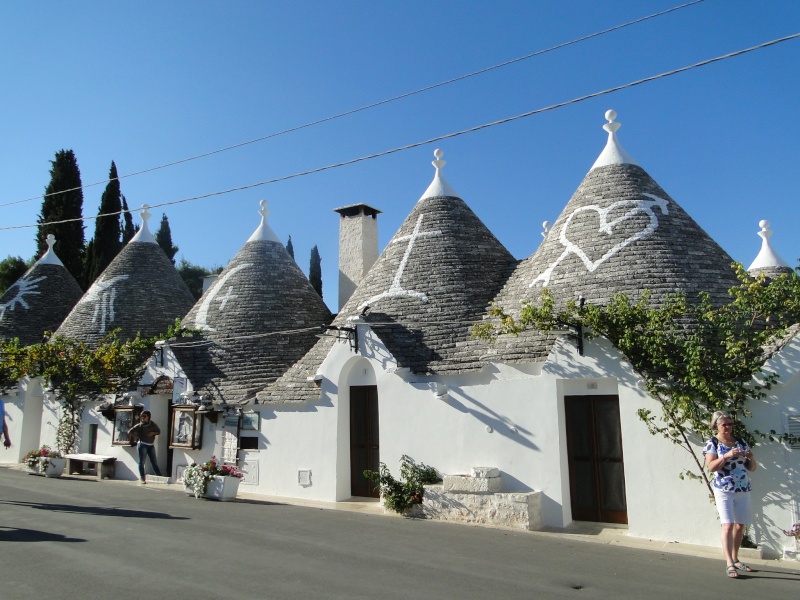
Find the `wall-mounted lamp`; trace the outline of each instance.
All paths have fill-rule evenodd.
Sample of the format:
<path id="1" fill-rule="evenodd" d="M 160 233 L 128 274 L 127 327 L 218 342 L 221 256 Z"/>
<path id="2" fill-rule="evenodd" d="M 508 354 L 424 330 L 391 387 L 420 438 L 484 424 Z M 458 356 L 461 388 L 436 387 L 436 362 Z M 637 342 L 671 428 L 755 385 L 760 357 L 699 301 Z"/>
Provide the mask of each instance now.
<path id="1" fill-rule="evenodd" d="M 435 399 L 441 401 L 447 401 L 449 398 L 449 389 L 447 385 L 439 382 L 435 382 L 432 387 Z"/>
<path id="2" fill-rule="evenodd" d="M 312 377 L 312 376 L 307 377 L 307 381 L 312 382 L 318 387 L 320 387 L 322 383 L 323 377 L 320 373 L 316 374 Z"/>
<path id="3" fill-rule="evenodd" d="M 330 325 L 322 325 L 322 332 L 315 337 L 333 337 L 339 340 L 347 340 L 350 344 L 351 349 L 358 355 L 358 336 L 356 327 L 346 327 Z M 327 333 L 333 331 L 333 334 Z"/>

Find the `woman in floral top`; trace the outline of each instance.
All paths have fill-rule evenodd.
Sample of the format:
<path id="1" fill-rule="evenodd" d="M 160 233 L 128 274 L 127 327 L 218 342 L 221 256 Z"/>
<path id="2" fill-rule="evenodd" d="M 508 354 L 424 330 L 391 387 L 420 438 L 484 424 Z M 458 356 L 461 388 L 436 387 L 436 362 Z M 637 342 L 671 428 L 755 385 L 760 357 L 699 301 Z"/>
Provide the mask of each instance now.
<path id="1" fill-rule="evenodd" d="M 751 524 L 751 504 L 750 493 L 751 487 L 748 473 L 756 470 L 756 463 L 749 444 L 733 436 L 733 418 L 728 414 L 718 410 L 712 417 L 711 430 L 717 434 L 708 441 L 703 451 L 708 469 L 714 474 L 712 485 L 722 527 L 721 536 L 723 553 L 727 562 L 726 575 L 731 578 L 738 578 L 738 571 L 753 571 L 750 567 L 737 558 L 746 525 Z"/>

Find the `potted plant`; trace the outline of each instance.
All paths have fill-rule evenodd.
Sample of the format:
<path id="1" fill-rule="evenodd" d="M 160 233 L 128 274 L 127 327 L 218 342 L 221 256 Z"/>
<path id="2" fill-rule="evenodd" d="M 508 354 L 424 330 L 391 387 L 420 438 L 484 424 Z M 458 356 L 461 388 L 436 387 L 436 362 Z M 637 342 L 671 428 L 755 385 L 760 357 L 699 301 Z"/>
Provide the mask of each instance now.
<path id="1" fill-rule="evenodd" d="M 46 477 L 60 477 L 63 472 L 66 463 L 66 459 L 61 452 L 51 449 L 48 445 L 43 445 L 40 449 L 30 451 L 23 457 L 23 461 L 32 473 L 43 475 Z"/>
<path id="2" fill-rule="evenodd" d="M 243 473 L 233 465 L 220 463 L 214 455 L 210 460 L 200 465 L 194 463 L 185 470 L 183 476 L 185 491 L 187 495 L 193 495 L 197 498 L 203 497 L 223 501 L 233 500 L 236 496 L 240 480 L 244 477 Z"/>
<path id="3" fill-rule="evenodd" d="M 364 470 L 363 475 L 374 483 L 383 500 L 385 508 L 406 516 L 412 516 L 415 506 L 422 504 L 424 495 L 424 485 L 440 482 L 441 478 L 435 468 L 426 465 L 422 463 L 416 464 L 408 455 L 403 455 L 401 459 L 400 480 L 395 479 L 385 464 L 381 462 L 379 471 Z"/>

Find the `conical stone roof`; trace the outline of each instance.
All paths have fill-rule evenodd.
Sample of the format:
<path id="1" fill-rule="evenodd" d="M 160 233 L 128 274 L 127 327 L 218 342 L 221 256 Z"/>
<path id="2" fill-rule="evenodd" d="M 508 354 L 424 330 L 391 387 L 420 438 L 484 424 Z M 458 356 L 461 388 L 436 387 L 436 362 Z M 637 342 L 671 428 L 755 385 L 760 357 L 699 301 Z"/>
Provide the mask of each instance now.
<path id="1" fill-rule="evenodd" d="M 583 296 L 587 303 L 606 304 L 615 293 L 624 293 L 636 300 L 645 289 L 651 291 L 651 302 L 658 303 L 668 296 L 682 291 L 691 301 L 702 291 L 709 293 L 716 303 L 729 301 L 728 290 L 738 283 L 731 265 L 732 259 L 621 147 L 616 137 L 616 113 L 609 111 L 606 115 L 609 121 L 605 128 L 610 133 L 607 146 L 553 225 L 538 249 L 530 258 L 520 263 L 496 301 L 508 310 L 517 312 L 523 300 L 537 301 L 542 287 L 548 287 L 557 305 Z M 550 347 L 540 345 L 543 338 L 532 335 L 505 341 L 506 357 L 530 358 L 530 352 L 545 356 Z"/>
<path id="2" fill-rule="evenodd" d="M 55 331 L 80 299 L 83 293 L 79 285 L 53 251 L 55 237 L 51 234 L 47 235 L 48 250 L 31 268 L 0 297 L 0 339 L 19 338 L 21 345 L 29 345 L 43 341 L 43 333 Z"/>
<path id="3" fill-rule="evenodd" d="M 195 390 L 213 394 L 221 402 L 238 402 L 249 398 L 275 380 L 307 353 L 316 342 L 322 326 L 330 323 L 332 317 L 326 305 L 267 223 L 266 203 L 262 201 L 262 223 L 182 321 L 186 327 L 202 330 L 199 336 L 169 343 Z"/>
<path id="4" fill-rule="evenodd" d="M 173 265 L 149 231 L 147 221 L 150 216 L 146 206 L 141 216 L 143 221 L 140 229 L 91 286 L 71 312 L 56 333 L 95 346 L 111 331 L 118 328 L 120 339 L 134 339 L 137 333 L 146 338 L 165 333 L 169 326 L 191 309 L 195 299 Z"/>
<path id="5" fill-rule="evenodd" d="M 484 366 L 480 359 L 485 344 L 470 339 L 472 324 L 480 319 L 490 301 L 498 291 L 516 261 L 444 179 L 441 170 L 445 163 L 437 149 L 435 162 L 436 174 L 433 181 L 335 319 L 334 325 L 347 326 L 348 318 L 363 315 L 365 321 L 385 344 L 400 367 L 418 373 L 450 373 L 476 370 Z M 289 401 L 304 388 L 312 396 L 316 393 L 313 384 L 305 384 L 321 363 L 332 343 L 323 338 L 306 358 L 272 388 L 259 395 L 260 399 Z"/>

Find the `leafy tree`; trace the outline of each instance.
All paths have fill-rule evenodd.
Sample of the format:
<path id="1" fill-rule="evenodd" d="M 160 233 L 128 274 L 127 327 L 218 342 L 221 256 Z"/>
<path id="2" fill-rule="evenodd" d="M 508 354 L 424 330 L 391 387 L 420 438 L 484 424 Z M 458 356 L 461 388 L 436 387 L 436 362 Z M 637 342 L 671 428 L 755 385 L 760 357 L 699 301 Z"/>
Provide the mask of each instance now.
<path id="1" fill-rule="evenodd" d="M 746 430 L 741 418 L 749 415 L 748 403 L 764 397 L 778 377 L 762 370 L 767 357 L 764 347 L 785 335 L 787 326 L 800 322 L 800 277 L 794 272 L 770 280 L 762 276 L 751 278 L 740 264 L 735 264 L 740 284 L 730 290 L 731 302 L 720 306 L 714 304 L 706 293 L 691 301 L 678 293 L 658 305 L 652 305 L 647 291 L 635 303 L 623 294 L 616 294 L 606 306 L 582 305 L 570 300 L 562 310 L 556 310 L 554 298 L 545 287 L 538 304 L 525 302 L 517 319 L 496 305 L 490 308 L 491 323 L 475 324 L 472 336 L 489 340 L 504 334 L 518 334 L 526 330 L 553 331 L 568 327 L 584 329 L 586 338 L 603 337 L 610 341 L 626 358 L 642 378 L 647 392 L 661 404 L 661 415 L 642 408 L 637 412 L 652 434 L 661 435 L 689 453 L 697 467 L 680 475 L 704 480 L 710 491 L 710 483 L 697 450 L 697 441 L 710 435 L 709 420 L 714 411 L 722 410 L 736 416 L 736 434 L 755 444 L 755 436 L 782 441 L 791 436 Z"/>
<path id="2" fill-rule="evenodd" d="M 83 196 L 80 172 L 73 150 L 61 150 L 55 154 L 55 160 L 51 161 L 50 182 L 46 187 L 40 215 L 37 222 L 39 226 L 36 233 L 37 255 L 41 256 L 47 249 L 46 238 L 48 234 L 53 233 L 59 243 L 59 257 L 64 265 L 77 281 L 84 285 L 83 275 L 85 242 L 82 212 Z M 65 220 L 70 221 L 65 223 L 54 223 Z"/>
<path id="3" fill-rule="evenodd" d="M 23 276 L 30 266 L 20 257 L 14 257 L 9 255 L 6 259 L 0 261 L 0 297 L 4 294 L 7 289 Z"/>
<path id="4" fill-rule="evenodd" d="M 129 242 L 134 236 L 140 227 L 134 225 L 132 215 L 129 209 L 125 196 L 122 194 L 121 200 L 123 213 L 124 225 L 122 236 L 122 244 L 123 246 Z"/>
<path id="5" fill-rule="evenodd" d="M 175 324 L 164 334 L 145 339 L 139 337 L 122 342 L 115 331 L 106 336 L 98 347 L 94 348 L 76 340 L 55 336 L 43 343 L 22 347 L 16 339 L 8 341 L 0 340 L 0 387 L 12 386 L 24 376 L 44 378 L 62 407 L 57 428 L 57 447 L 63 452 L 68 452 L 75 447 L 78 437 L 84 401 L 100 399 L 106 394 L 123 392 L 132 389 L 139 381 L 154 350 L 157 341 L 183 334 L 186 330 L 180 326 L 180 321 L 176 320 Z"/>
<path id="6" fill-rule="evenodd" d="M 312 286 L 322 298 L 322 285 L 321 262 L 321 258 L 316 244 L 311 251 L 309 271 L 309 280 Z"/>
<path id="7" fill-rule="evenodd" d="M 293 244 L 291 238 L 291 236 L 289 236 L 288 241 L 286 245 L 286 249 L 289 254 L 292 258 L 293 259 L 295 258 Z"/>
<path id="8" fill-rule="evenodd" d="M 192 293 L 196 300 L 202 296 L 203 290 L 203 278 L 212 274 L 221 272 L 223 268 L 219 266 L 209 269 L 191 263 L 182 257 L 177 267 L 177 271 Z"/>
<path id="9" fill-rule="evenodd" d="M 122 209 L 120 185 L 115 163 L 112 161 L 109 173 L 109 181 L 102 196 L 97 218 L 95 222 L 95 233 L 86 253 L 86 281 L 87 286 L 94 282 L 118 254 L 122 247 L 122 231 L 120 213 Z"/>
<path id="10" fill-rule="evenodd" d="M 178 247 L 173 245 L 170 227 L 168 219 L 165 213 L 162 213 L 162 219 L 158 230 L 155 235 L 156 240 L 172 263 L 174 266 L 175 262 L 174 257 L 177 253 L 179 249 Z"/>
<path id="11" fill-rule="evenodd" d="M 21 346 L 18 339 L 14 338 L 9 340 L 0 339 L 0 392 L 15 386 L 26 374 L 32 370 L 32 364 L 25 347 Z"/>

